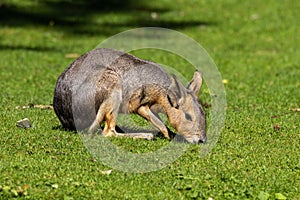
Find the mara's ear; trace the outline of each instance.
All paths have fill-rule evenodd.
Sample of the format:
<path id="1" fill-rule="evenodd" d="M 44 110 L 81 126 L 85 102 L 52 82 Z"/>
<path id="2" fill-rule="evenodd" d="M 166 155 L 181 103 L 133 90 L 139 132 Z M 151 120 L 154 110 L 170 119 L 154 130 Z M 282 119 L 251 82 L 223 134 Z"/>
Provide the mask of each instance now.
<path id="1" fill-rule="evenodd" d="M 178 106 L 182 105 L 185 101 L 187 94 L 186 88 L 182 85 L 175 75 L 172 75 L 171 78 L 172 83 L 168 89 L 167 96 L 168 94 L 168 99 L 172 106 L 177 108 Z"/>
<path id="2" fill-rule="evenodd" d="M 198 71 L 196 70 L 194 73 L 193 79 L 190 82 L 187 87 L 187 88 L 193 92 L 196 97 L 197 97 L 199 92 L 202 85 L 202 74 Z"/>

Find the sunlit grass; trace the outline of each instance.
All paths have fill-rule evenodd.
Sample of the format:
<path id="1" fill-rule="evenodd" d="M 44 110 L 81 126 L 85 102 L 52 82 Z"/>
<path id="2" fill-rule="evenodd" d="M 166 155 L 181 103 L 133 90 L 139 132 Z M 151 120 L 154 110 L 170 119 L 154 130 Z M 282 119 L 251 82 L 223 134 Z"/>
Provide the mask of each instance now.
<path id="1" fill-rule="evenodd" d="M 84 6 L 72 6 L 74 13 L 66 7 L 64 13 L 60 3 L 67 4 L 67 1 L 25 1 L 15 0 L 0 4 L 0 106 L 1 115 L 0 130 L 0 200 L 15 197 L 26 199 L 209 199 L 267 199 L 278 199 L 282 195 L 289 199 L 300 199 L 299 182 L 300 165 L 299 161 L 300 137 L 299 119 L 300 95 L 299 90 L 300 84 L 299 13 L 300 3 L 296 1 L 246 1 L 224 0 L 216 2 L 197 1 L 159 1 L 152 3 L 143 2 L 123 8 L 108 2 L 104 3 L 107 8 Z M 62 130 L 57 118 L 52 110 L 31 109 L 16 109 L 16 106 L 34 104 L 51 104 L 56 79 L 75 58 L 67 58 L 66 54 L 82 54 L 98 45 L 104 39 L 121 31 L 141 26 L 162 26 L 178 30 L 196 40 L 205 48 L 215 61 L 224 79 L 227 96 L 227 114 L 225 126 L 218 142 L 210 154 L 203 158 L 199 157 L 200 147 L 194 145 L 180 158 L 164 169 L 148 173 L 132 174 L 112 169 L 100 163 L 87 151 L 78 134 Z M 189 80 L 192 76 L 193 72 L 187 62 L 173 55 L 169 55 L 162 51 L 142 50 L 133 53 L 140 57 L 170 66 L 181 72 Z M 162 138 L 151 141 L 143 141 L 126 138 L 112 138 L 112 142 L 122 148 L 135 153 L 145 153 L 167 145 L 168 141 Z M 26 130 L 16 127 L 15 122 L 26 117 L 31 120 L 34 127 Z M 210 103 L 209 91 L 205 86 L 199 95 L 203 103 Z M 205 111 L 209 112 L 211 108 L 207 107 Z"/>

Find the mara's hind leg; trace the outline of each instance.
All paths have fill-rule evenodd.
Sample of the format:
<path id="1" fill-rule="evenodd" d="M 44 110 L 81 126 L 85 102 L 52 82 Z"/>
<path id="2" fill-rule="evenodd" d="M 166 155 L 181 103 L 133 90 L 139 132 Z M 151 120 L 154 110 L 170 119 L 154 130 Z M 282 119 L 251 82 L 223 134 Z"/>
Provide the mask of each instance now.
<path id="1" fill-rule="evenodd" d="M 107 136 L 111 136 L 118 135 L 118 134 L 115 129 L 116 124 L 116 120 L 118 112 L 118 109 L 111 109 L 110 111 L 105 114 L 105 124 L 102 134 L 107 137 Z"/>
<path id="2" fill-rule="evenodd" d="M 107 136 L 111 136 L 118 135 L 118 134 L 115 129 L 116 123 L 116 121 L 120 105 L 122 101 L 122 94 L 120 89 L 116 89 L 110 94 L 110 98 L 104 103 L 105 111 L 105 125 L 102 134 L 107 137 Z"/>
<path id="3" fill-rule="evenodd" d="M 116 125 L 116 120 L 120 104 L 122 99 L 121 98 L 121 91 L 119 90 L 115 90 L 110 94 L 110 98 L 106 99 L 100 106 L 97 112 L 96 118 L 92 124 L 89 129 L 89 132 L 94 132 L 100 129 L 100 125 L 102 121 L 105 121 L 105 125 L 103 130 L 102 133 L 104 136 L 109 136 L 116 135 L 115 127 Z"/>
<path id="4" fill-rule="evenodd" d="M 105 111 L 101 105 L 100 108 L 99 108 L 95 119 L 90 127 L 89 126 L 88 133 L 93 133 L 97 132 L 100 128 L 100 125 L 101 123 L 104 119 L 105 115 Z"/>
<path id="5" fill-rule="evenodd" d="M 108 136 L 117 135 L 116 131 L 115 130 L 117 114 L 118 114 L 118 107 L 116 108 L 111 107 L 111 104 L 107 104 L 105 103 L 101 105 L 97 113 L 96 118 L 90 127 L 88 131 L 90 133 L 94 133 L 100 130 L 100 125 L 102 121 L 105 121 L 105 125 L 103 130 L 102 133 L 104 136 Z"/>

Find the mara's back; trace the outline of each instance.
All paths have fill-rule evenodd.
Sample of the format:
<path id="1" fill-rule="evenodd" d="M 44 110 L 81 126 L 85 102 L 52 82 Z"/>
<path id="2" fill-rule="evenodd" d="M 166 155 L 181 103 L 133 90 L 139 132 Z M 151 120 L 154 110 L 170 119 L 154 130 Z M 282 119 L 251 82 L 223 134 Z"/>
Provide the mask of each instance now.
<path id="1" fill-rule="evenodd" d="M 53 105 L 56 113 L 63 126 L 71 130 L 88 128 L 95 118 L 99 106 L 111 95 L 114 90 L 121 90 L 122 97 L 120 102 L 115 102 L 121 105 L 122 110 L 127 110 L 126 107 L 133 93 L 146 85 L 158 85 L 164 88 L 168 88 L 171 83 L 171 79 L 162 67 L 154 63 L 140 59 L 129 54 L 115 50 L 102 48 L 97 48 L 85 54 L 73 62 L 60 76 L 57 81 L 55 91 Z M 76 122 L 76 128 L 74 120 Z"/>

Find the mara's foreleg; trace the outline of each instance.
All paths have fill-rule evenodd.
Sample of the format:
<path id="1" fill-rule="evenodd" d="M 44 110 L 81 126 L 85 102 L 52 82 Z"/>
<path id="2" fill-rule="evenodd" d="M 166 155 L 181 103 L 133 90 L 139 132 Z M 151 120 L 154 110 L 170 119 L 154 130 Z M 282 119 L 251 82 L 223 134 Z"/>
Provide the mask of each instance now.
<path id="1" fill-rule="evenodd" d="M 161 120 L 154 114 L 152 112 L 148 106 L 142 106 L 138 108 L 137 113 L 143 117 L 148 121 L 151 123 L 160 130 L 160 131 L 164 136 L 165 138 L 170 139 L 169 133 L 167 128 Z"/>

